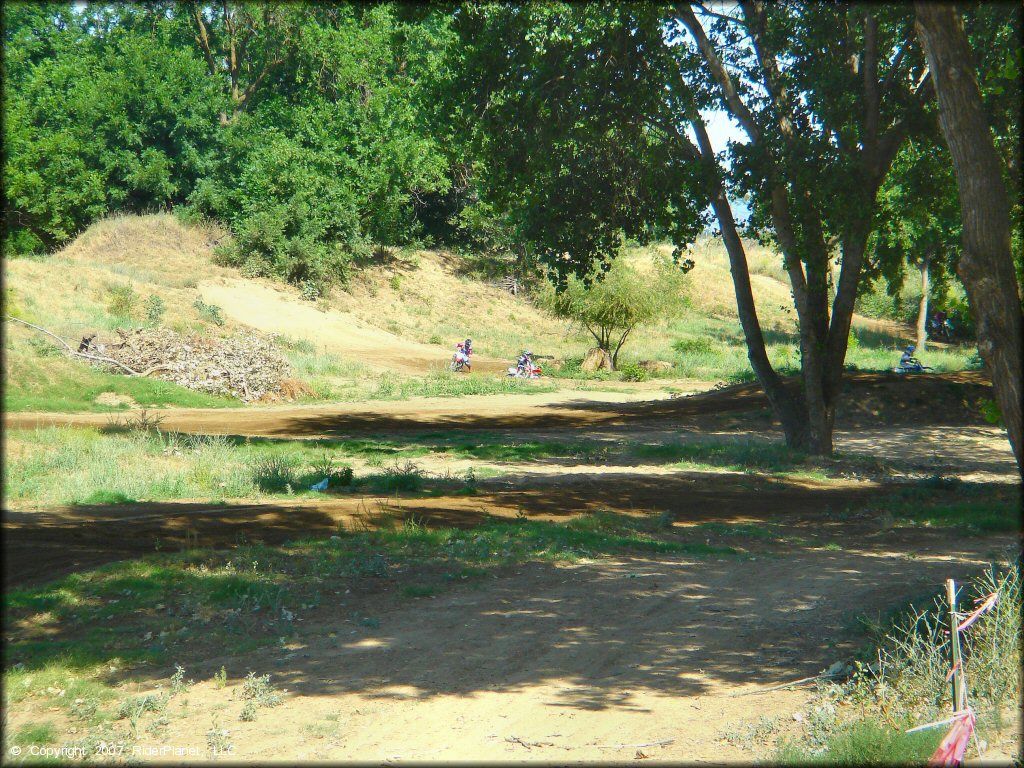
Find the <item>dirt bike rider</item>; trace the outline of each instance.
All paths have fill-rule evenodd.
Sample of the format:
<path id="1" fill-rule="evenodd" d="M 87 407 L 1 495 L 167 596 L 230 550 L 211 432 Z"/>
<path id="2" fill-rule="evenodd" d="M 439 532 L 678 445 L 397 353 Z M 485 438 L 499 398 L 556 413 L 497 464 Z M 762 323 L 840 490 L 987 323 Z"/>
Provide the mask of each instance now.
<path id="1" fill-rule="evenodd" d="M 471 338 L 467 337 L 463 343 L 463 347 L 464 353 L 466 357 L 466 365 L 467 371 L 471 366 L 472 344 Z"/>
<path id="2" fill-rule="evenodd" d="M 899 365 L 902 369 L 913 371 L 923 371 L 925 368 L 919 359 L 915 358 L 913 354 L 916 348 L 912 345 L 909 345 L 901 356 Z"/>
<path id="3" fill-rule="evenodd" d="M 467 342 L 471 345 L 471 340 L 467 338 L 466 342 L 458 342 L 456 351 L 453 356 L 453 362 L 462 364 L 468 372 L 471 368 L 470 357 L 472 346 L 467 346 Z"/>
<path id="4" fill-rule="evenodd" d="M 526 349 L 517 359 L 516 366 L 518 370 L 527 376 L 532 376 L 533 373 L 534 365 L 532 358 L 532 352 Z"/>

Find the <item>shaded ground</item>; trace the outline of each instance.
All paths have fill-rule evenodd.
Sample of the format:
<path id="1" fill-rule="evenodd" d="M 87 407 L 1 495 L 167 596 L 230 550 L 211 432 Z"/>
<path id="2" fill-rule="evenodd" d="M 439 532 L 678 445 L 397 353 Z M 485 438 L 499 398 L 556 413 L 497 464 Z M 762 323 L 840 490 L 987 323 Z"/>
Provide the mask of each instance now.
<path id="1" fill-rule="evenodd" d="M 713 426 L 772 427 L 766 399 L 757 384 L 746 384 L 677 398 L 630 402 L 601 393 L 560 392 L 549 396 L 477 396 L 457 401 L 422 398 L 400 401 L 241 409 L 160 409 L 161 428 L 170 431 L 280 437 L 317 437 L 411 431 L 518 429 L 526 431 L 658 424 L 663 429 L 686 425 Z M 982 372 L 959 372 L 916 377 L 887 374 L 847 374 L 846 393 L 837 418 L 837 428 L 931 425 L 977 425 L 980 421 L 977 401 L 991 394 L 991 386 Z M 59 424 L 108 425 L 110 414 L 17 413 L 5 413 L 5 427 L 9 429 Z"/>
<path id="2" fill-rule="evenodd" d="M 38 583 L 61 573 L 152 551 L 231 546 L 242 540 L 274 543 L 372 524 L 379 515 L 418 519 L 428 525 L 472 526 L 485 515 L 557 520 L 601 510 L 666 517 L 681 540 L 735 548 L 737 555 L 594 558 L 571 565 L 529 563 L 413 597 L 401 588 L 412 577 L 434 586 L 441 574 L 404 574 L 405 581 L 362 577 L 345 590 L 324 595 L 318 607 L 288 606 L 297 623 L 277 646 L 228 656 L 198 638 L 183 663 L 198 682 L 188 693 L 188 708 L 173 705 L 161 737 L 140 736 L 139 744 L 196 747 L 202 759 L 209 756 L 205 733 L 216 722 L 229 729 L 233 758 L 251 760 L 358 760 L 389 764 L 407 760 L 625 761 L 647 757 L 678 762 L 747 760 L 767 747 L 744 742 L 743 733 L 766 719 L 773 738 L 802 728 L 791 716 L 807 704 L 806 689 L 737 696 L 822 671 L 863 643 L 856 616 L 878 617 L 914 598 L 936 593 L 945 578 L 964 579 L 1017 543 L 1014 535 L 968 536 L 946 529 L 894 529 L 863 507 L 898 490 L 888 483 L 680 471 L 653 463 L 633 466 L 516 465 L 508 476 L 479 484 L 478 492 L 417 498 L 336 496 L 299 502 L 227 505 L 160 503 L 5 512 L 5 569 L 10 585 Z M 330 437 L 354 434 L 481 434 L 487 430 L 527 438 L 697 441 L 712 435 L 779 439 L 755 385 L 687 397 L 634 403 L 575 396 L 465 399 L 457 403 L 415 402 L 217 411 L 166 409 L 163 429 L 277 437 Z M 837 445 L 843 450 L 929 467 L 970 467 L 1006 481 L 1014 471 L 1008 448 L 977 418 L 974 401 L 988 390 L 979 374 L 959 374 L 910 380 L 892 376 L 854 375 Z M 240 682 L 248 671 L 269 675 L 286 692 L 283 706 L 260 711 L 257 722 L 241 722 Z M 46 423 L 106 424 L 104 415 L 6 414 L 8 429 Z M 118 673 L 126 694 L 150 691 L 173 670 L 140 669 Z M 31 705 L 8 712 L 10 728 L 58 716 Z M 231 684 L 220 689 L 209 680 L 223 665 Z"/>

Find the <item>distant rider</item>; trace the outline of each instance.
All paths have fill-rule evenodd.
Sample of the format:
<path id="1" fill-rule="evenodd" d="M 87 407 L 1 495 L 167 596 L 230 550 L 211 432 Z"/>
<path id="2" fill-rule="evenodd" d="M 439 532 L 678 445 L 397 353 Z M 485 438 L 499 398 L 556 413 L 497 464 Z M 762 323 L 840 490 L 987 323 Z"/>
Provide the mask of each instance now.
<path id="1" fill-rule="evenodd" d="M 911 345 L 906 348 L 900 360 L 900 367 L 906 370 L 915 371 L 923 371 L 924 367 L 920 360 L 914 357 L 915 347 Z"/>
<path id="2" fill-rule="evenodd" d="M 472 339 L 467 337 L 463 343 L 463 349 L 466 359 L 465 366 L 467 371 L 471 371 Z"/>
<path id="3" fill-rule="evenodd" d="M 470 359 L 464 344 L 465 343 L 460 341 L 457 345 L 456 351 L 453 357 L 454 361 L 464 366 L 467 371 L 470 369 Z"/>
<path id="4" fill-rule="evenodd" d="M 532 359 L 532 352 L 526 349 L 517 359 L 517 368 L 519 372 L 528 377 L 532 376 L 534 365 Z"/>

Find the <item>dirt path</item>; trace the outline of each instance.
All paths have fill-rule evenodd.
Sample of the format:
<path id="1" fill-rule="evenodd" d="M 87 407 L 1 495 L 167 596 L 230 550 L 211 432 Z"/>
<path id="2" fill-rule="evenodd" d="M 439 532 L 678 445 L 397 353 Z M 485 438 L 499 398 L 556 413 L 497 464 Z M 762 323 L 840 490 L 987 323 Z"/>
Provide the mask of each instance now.
<path id="1" fill-rule="evenodd" d="M 530 563 L 504 569 L 474 583 L 454 582 L 425 598 L 409 597 L 400 578 L 357 579 L 349 590 L 323 595 L 318 607 L 289 606 L 296 628 L 274 646 L 241 655 L 199 648 L 181 661 L 198 683 L 188 692 L 188 709 L 174 709 L 163 736 L 140 735 L 138 745 L 195 747 L 197 760 L 210 757 L 205 735 L 215 721 L 229 730 L 233 759 L 260 761 L 457 761 L 614 762 L 647 758 L 678 763 L 739 761 L 768 756 L 768 743 L 804 728 L 792 716 L 809 705 L 807 689 L 738 695 L 820 672 L 860 646 L 856 616 L 874 617 L 938 589 L 945 578 L 964 579 L 1017 544 L 1014 535 L 964 537 L 946 529 L 893 529 L 864 507 L 893 493 L 893 486 L 867 480 L 817 480 L 720 472 L 682 472 L 663 464 L 553 462 L 504 466 L 505 475 L 479 484 L 478 493 L 411 498 L 332 494 L 322 499 L 217 505 L 189 501 L 4 512 L 5 566 L 9 586 L 29 584 L 113 560 L 197 546 L 231 547 L 240 539 L 278 543 L 372 523 L 375 515 L 414 516 L 428 525 L 475 526 L 484 514 L 558 521 L 600 510 L 637 515 L 665 515 L 683 541 L 736 548 L 738 555 L 594 558 L 569 565 Z M 751 386 L 681 398 L 637 401 L 628 394 L 562 392 L 535 396 L 226 410 L 163 409 L 164 429 L 295 438 L 371 434 L 473 436 L 489 431 L 520 439 L 639 441 L 779 440 L 768 421 L 751 427 L 762 396 Z M 925 425 L 872 414 L 874 386 L 888 386 L 886 377 L 852 377 L 870 391 L 849 418 L 858 427 L 837 432 L 837 450 L 1004 482 L 1014 478 L 1013 458 L 999 431 L 964 420 L 921 388 L 908 389 L 910 404 L 937 414 Z M 240 683 L 248 671 L 267 675 L 286 692 L 283 706 L 260 710 L 257 722 L 241 722 Z M 107 414 L 5 414 L 6 428 L 28 428 L 47 423 L 104 425 Z M 129 675 L 125 695 L 150 691 L 173 670 L 136 670 Z M 14 730 L 54 714 L 22 705 L 6 714 Z M 748 535 L 699 526 L 703 523 L 748 524 Z M 231 683 L 220 689 L 210 679 L 224 665 Z M 934 379 L 937 392 L 951 382 Z"/>
<path id="2" fill-rule="evenodd" d="M 729 540 L 745 549 L 745 556 L 695 559 L 684 556 L 601 558 L 570 565 L 523 564 L 471 585 L 458 584 L 424 599 L 404 596 L 400 584 L 384 580 L 325 595 L 318 608 L 288 606 L 296 615 L 295 629 L 285 643 L 242 655 L 195 652 L 182 662 L 198 684 L 188 691 L 188 709 L 168 709 L 169 724 L 160 740 L 140 732 L 138 744 L 195 748 L 200 759 L 209 757 L 204 733 L 217 721 L 229 730 L 233 759 L 264 761 L 333 760 L 396 764 L 406 761 L 626 761 L 641 756 L 678 763 L 740 761 L 766 756 L 767 743 L 800 730 L 793 713 L 807 713 L 807 688 L 738 696 L 817 673 L 847 656 L 862 642 L 855 616 L 877 617 L 905 600 L 936 590 L 945 577 L 964 578 L 1013 541 L 1011 536 L 961 539 L 941 530 L 882 531 L 869 519 L 840 522 L 822 516 L 819 502 L 786 519 L 785 530 L 823 538 L 781 546 L 761 541 Z M 260 710 L 257 722 L 239 722 L 241 679 L 250 671 L 268 675 L 286 693 L 283 706 Z M 146 692 L 170 670 L 153 670 L 150 682 L 140 669 L 124 695 Z M 20 728 L 33 714 L 22 708 L 9 712 L 9 727 Z M 222 665 L 231 682 L 222 690 L 211 682 Z M 752 731 L 767 722 L 766 744 L 751 740 Z M 842 546 L 825 546 L 829 537 L 841 537 Z M 747 498 L 754 519 L 761 516 Z"/>
<path id="3" fill-rule="evenodd" d="M 281 334 L 296 339 L 303 339 L 315 345 L 318 350 L 330 352 L 374 368 L 390 370 L 408 374 L 417 374 L 443 369 L 448 365 L 457 339 L 453 339 L 451 348 L 410 341 L 364 323 L 350 313 L 331 309 L 325 310 L 295 298 L 294 290 L 244 279 L 221 278 L 215 281 L 202 282 L 198 287 L 205 301 L 219 306 L 227 316 L 239 322 L 267 333 Z M 473 371 L 484 373 L 502 372 L 512 363 L 480 355 L 473 355 Z"/>

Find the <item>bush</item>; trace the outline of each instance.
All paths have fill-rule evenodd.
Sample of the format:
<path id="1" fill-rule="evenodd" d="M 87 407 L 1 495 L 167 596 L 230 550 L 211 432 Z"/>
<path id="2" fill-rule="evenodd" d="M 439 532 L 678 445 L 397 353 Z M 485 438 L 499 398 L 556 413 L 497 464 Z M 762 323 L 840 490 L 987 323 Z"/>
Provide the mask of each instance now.
<path id="1" fill-rule="evenodd" d="M 672 346 L 673 350 L 680 354 L 705 354 L 714 352 L 714 346 L 711 340 L 705 337 L 681 339 L 674 342 Z"/>
<path id="2" fill-rule="evenodd" d="M 134 311 L 138 297 L 131 284 L 111 287 L 108 291 L 109 296 L 108 305 L 108 312 L 115 317 L 130 318 Z"/>
<path id="3" fill-rule="evenodd" d="M 251 468 L 251 474 L 253 482 L 262 492 L 277 492 L 288 491 L 294 488 L 296 484 L 296 476 L 293 462 L 279 456 L 273 456 L 256 459 Z"/>
<path id="4" fill-rule="evenodd" d="M 144 303 L 144 307 L 146 314 L 146 319 L 148 323 L 154 325 L 159 322 L 165 311 L 165 304 L 160 296 L 153 294 L 147 298 Z"/>
<path id="5" fill-rule="evenodd" d="M 301 230 L 311 228 L 308 224 L 299 224 L 292 221 L 293 212 L 287 207 L 279 207 L 275 210 L 258 212 L 247 218 L 239 225 L 233 242 L 218 248 L 217 255 L 219 262 L 241 268 L 243 275 L 250 277 L 275 277 L 302 287 L 304 299 L 313 300 L 320 296 L 329 284 L 346 282 L 352 257 L 338 245 L 330 245 L 310 232 L 302 234 Z"/>
<path id="6" fill-rule="evenodd" d="M 640 382 L 647 380 L 650 375 L 648 370 L 636 363 L 626 363 L 619 366 L 618 370 L 623 381 Z"/>
<path id="7" fill-rule="evenodd" d="M 218 326 L 223 326 L 225 321 L 221 313 L 221 308 L 217 305 L 206 304 L 200 297 L 193 304 L 194 308 L 198 310 L 201 318 Z"/>

